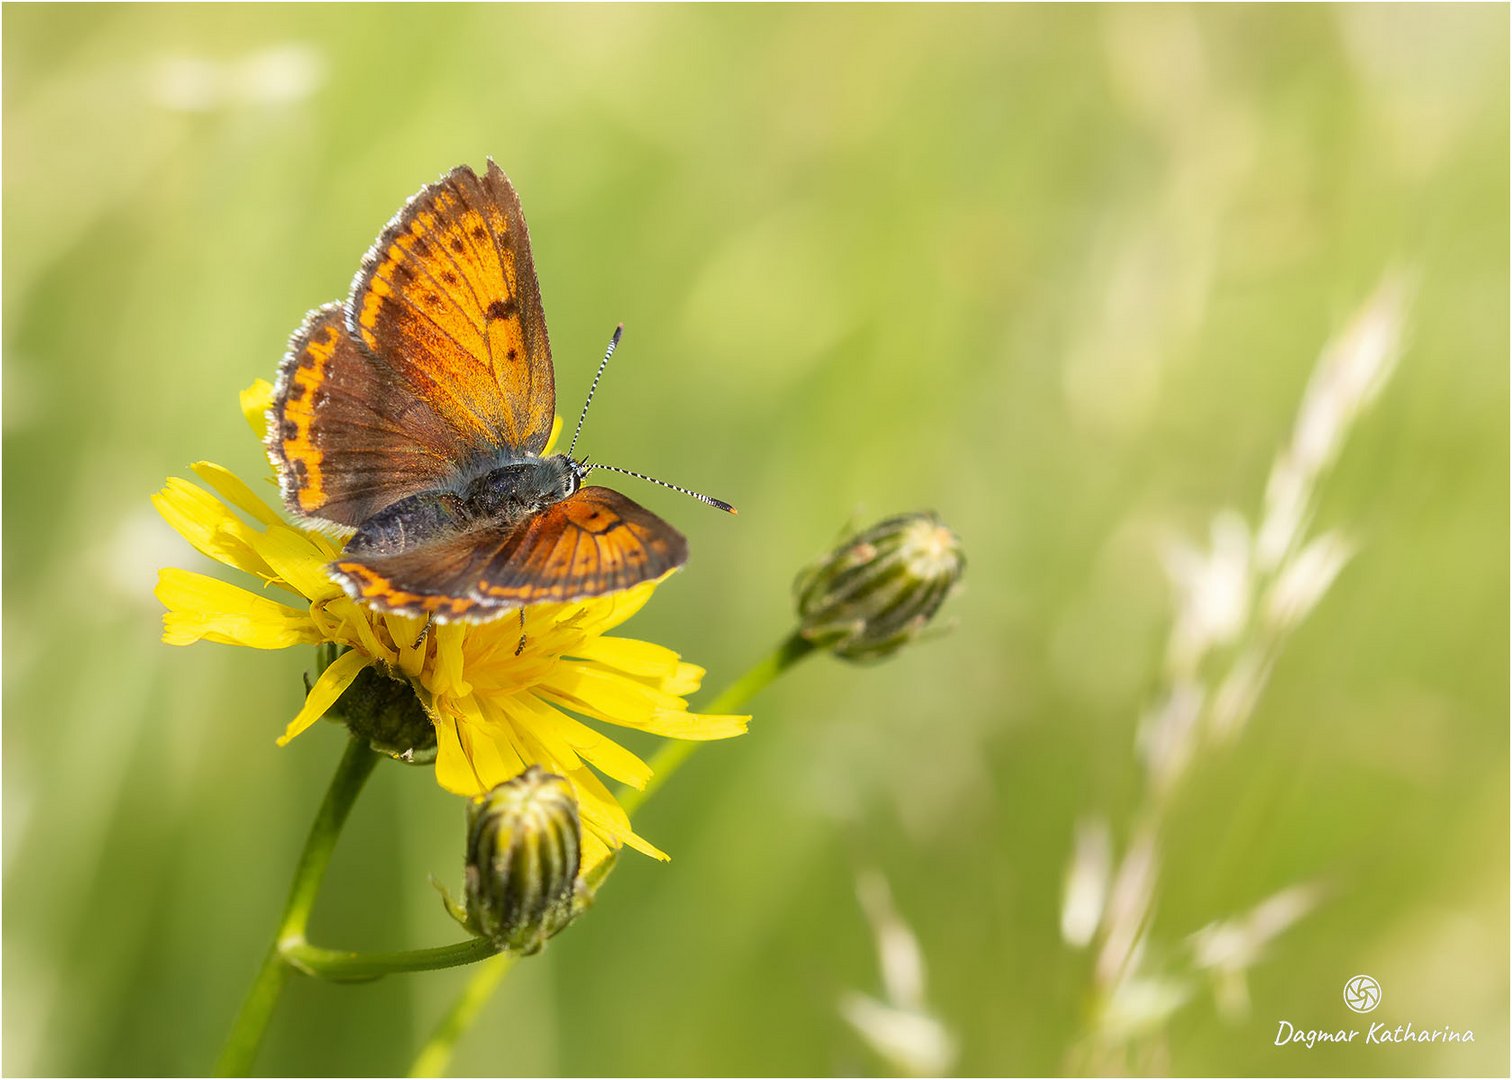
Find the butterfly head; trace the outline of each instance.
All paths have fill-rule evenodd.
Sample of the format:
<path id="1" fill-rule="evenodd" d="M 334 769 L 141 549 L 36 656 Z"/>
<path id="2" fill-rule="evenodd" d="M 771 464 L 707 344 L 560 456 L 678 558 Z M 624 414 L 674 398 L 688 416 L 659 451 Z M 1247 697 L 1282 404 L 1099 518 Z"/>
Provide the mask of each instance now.
<path id="1" fill-rule="evenodd" d="M 586 465 L 565 454 L 556 454 L 530 462 L 525 471 L 529 478 L 526 488 L 533 488 L 541 505 L 548 505 L 570 497 L 578 491 L 588 471 Z"/>
<path id="2" fill-rule="evenodd" d="M 564 454 L 546 460 L 561 463 L 559 487 L 561 498 L 566 498 L 576 493 L 590 470 L 585 459 L 581 461 Z"/>

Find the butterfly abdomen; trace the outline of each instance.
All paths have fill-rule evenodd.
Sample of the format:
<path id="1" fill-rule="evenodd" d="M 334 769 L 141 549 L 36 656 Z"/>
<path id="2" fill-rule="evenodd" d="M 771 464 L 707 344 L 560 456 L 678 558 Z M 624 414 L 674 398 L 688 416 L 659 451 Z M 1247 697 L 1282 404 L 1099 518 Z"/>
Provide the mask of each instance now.
<path id="1" fill-rule="evenodd" d="M 422 493 L 404 498 L 384 508 L 363 523 L 345 547 L 348 554 L 379 555 L 396 554 L 451 532 L 466 523 L 468 515 L 462 499 L 450 490 Z"/>

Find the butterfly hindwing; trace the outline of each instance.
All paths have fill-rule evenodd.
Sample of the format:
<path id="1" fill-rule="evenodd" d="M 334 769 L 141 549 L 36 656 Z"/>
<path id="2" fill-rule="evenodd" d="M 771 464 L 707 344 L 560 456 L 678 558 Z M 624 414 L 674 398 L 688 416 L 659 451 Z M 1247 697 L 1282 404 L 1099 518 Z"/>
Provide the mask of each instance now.
<path id="1" fill-rule="evenodd" d="M 573 599 L 617 591 L 659 577 L 687 561 L 686 539 L 674 527 L 625 496 L 609 488 L 590 486 L 530 517 L 485 569 L 479 590 L 482 597 L 512 605 Z"/>
<path id="2" fill-rule="evenodd" d="M 466 440 L 415 393 L 410 382 L 362 351 L 348 334 L 342 305 L 333 303 L 311 312 L 294 336 L 280 366 L 269 418 L 266 447 L 278 473 L 286 505 L 297 514 L 355 528 L 375 512 L 399 498 L 440 485 L 467 449 Z"/>
<path id="3" fill-rule="evenodd" d="M 684 564 L 687 556 L 686 540 L 675 528 L 620 493 L 601 487 L 586 487 L 512 526 L 492 523 L 435 537 L 396 554 L 347 556 L 333 566 L 334 575 L 353 596 L 379 608 L 417 616 L 432 615 L 439 619 L 487 619 L 518 607 L 541 602 L 564 602 L 619 591 L 658 577 Z"/>
<path id="4" fill-rule="evenodd" d="M 554 419 L 554 375 L 547 332 L 524 219 L 516 193 L 502 170 L 491 160 L 482 178 L 464 164 L 413 197 L 380 235 L 357 274 L 348 308 L 350 332 L 366 349 L 392 366 L 454 427 L 480 443 L 538 454 L 544 449 Z"/>

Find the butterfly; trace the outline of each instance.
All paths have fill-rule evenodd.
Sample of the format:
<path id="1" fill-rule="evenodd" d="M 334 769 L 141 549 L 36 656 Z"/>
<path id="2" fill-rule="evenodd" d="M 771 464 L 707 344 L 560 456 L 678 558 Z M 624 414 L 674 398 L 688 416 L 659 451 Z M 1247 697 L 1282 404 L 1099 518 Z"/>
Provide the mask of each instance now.
<path id="1" fill-rule="evenodd" d="M 332 302 L 307 314 L 279 367 L 266 441 L 286 505 L 298 518 L 351 535 L 330 573 L 351 596 L 381 610 L 436 620 L 485 621 L 538 602 L 563 602 L 609 594 L 664 575 L 687 561 L 687 543 L 678 529 L 613 489 L 582 484 L 593 467 L 567 453 L 543 456 L 555 419 L 554 369 L 528 235 L 517 192 L 491 158 L 483 176 L 461 165 L 413 196 L 389 222 L 363 260 L 346 303 Z M 727 503 L 686 492 L 732 513 Z"/>

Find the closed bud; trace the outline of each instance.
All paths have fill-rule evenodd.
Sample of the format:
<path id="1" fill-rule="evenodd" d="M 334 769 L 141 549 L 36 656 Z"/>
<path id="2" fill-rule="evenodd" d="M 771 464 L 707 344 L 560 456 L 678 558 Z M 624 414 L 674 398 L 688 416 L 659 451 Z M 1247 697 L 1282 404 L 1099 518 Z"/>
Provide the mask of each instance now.
<path id="1" fill-rule="evenodd" d="M 889 518 L 855 536 L 801 572 L 794 585 L 802 637 L 817 647 L 826 648 L 847 661 L 879 661 L 919 635 L 959 580 L 965 563 L 957 536 L 932 513 L 915 513 Z"/>
<path id="2" fill-rule="evenodd" d="M 492 789 L 469 806 L 464 912 L 460 913 L 465 926 L 502 948 L 528 955 L 539 950 L 547 940 L 571 922 L 579 910 L 580 824 L 577 802 L 567 781 L 533 765 L 519 776 Z"/>
<path id="3" fill-rule="evenodd" d="M 354 735 L 366 739 L 374 750 L 411 764 L 428 764 L 436 760 L 437 742 L 433 723 L 407 679 L 390 677 L 371 666 L 361 671 L 327 714 L 329 718 L 344 723 Z"/>

